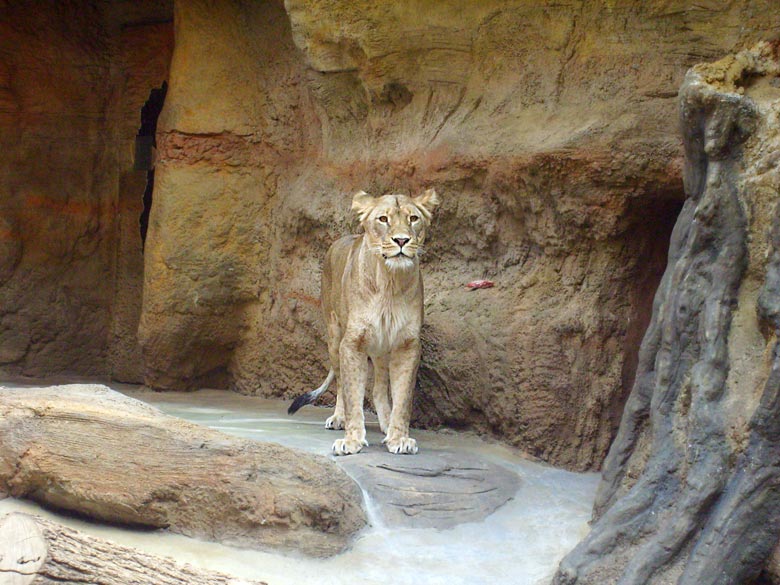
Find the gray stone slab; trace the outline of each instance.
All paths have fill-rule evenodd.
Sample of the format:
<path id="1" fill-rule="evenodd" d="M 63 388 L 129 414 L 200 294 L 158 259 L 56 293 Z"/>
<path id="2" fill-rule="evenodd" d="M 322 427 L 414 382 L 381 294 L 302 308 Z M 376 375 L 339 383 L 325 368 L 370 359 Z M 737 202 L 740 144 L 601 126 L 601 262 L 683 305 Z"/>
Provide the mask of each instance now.
<path id="1" fill-rule="evenodd" d="M 337 459 L 338 463 L 351 475 L 368 494 L 381 519 L 387 526 L 447 529 L 463 523 L 480 521 L 513 498 L 520 485 L 519 477 L 508 469 L 473 454 L 444 450 L 423 451 L 413 456 L 392 455 L 377 445 L 356 455 Z"/>

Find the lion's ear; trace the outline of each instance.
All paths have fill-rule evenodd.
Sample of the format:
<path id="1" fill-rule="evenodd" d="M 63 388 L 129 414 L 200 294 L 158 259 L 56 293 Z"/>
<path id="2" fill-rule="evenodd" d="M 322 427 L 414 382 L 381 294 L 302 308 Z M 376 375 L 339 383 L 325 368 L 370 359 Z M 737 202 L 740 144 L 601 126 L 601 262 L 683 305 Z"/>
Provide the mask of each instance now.
<path id="1" fill-rule="evenodd" d="M 427 220 L 430 220 L 434 209 L 440 204 L 440 200 L 434 188 L 429 188 L 422 194 L 412 199 L 414 203 L 421 211 Z"/>
<path id="2" fill-rule="evenodd" d="M 361 223 L 373 208 L 375 204 L 375 198 L 361 190 L 353 196 L 351 208 L 354 213 L 355 211 Z"/>

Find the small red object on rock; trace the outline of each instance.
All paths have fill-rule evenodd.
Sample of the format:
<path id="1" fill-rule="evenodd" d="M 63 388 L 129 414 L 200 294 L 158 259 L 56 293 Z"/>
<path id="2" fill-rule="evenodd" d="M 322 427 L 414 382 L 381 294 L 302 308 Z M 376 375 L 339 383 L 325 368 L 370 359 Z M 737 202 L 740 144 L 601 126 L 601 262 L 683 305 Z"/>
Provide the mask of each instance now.
<path id="1" fill-rule="evenodd" d="M 465 286 L 472 291 L 479 289 L 490 288 L 494 286 L 494 281 L 486 280 L 476 280 L 469 283 Z"/>

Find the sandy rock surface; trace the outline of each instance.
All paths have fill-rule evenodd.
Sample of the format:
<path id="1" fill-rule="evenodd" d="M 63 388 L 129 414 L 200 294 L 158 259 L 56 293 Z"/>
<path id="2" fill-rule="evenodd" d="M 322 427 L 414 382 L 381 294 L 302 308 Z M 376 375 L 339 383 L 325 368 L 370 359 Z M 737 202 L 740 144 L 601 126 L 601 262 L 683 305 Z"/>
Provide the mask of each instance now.
<path id="1" fill-rule="evenodd" d="M 38 388 L 0 388 L 0 491 L 59 509 L 80 514 L 99 521 L 153 528 L 165 528 L 173 532 L 245 547 L 275 547 L 324 556 L 339 552 L 366 522 L 359 487 L 327 458 L 302 453 L 277 445 L 243 440 L 163 414 L 153 407 L 99 385 L 70 385 Z"/>

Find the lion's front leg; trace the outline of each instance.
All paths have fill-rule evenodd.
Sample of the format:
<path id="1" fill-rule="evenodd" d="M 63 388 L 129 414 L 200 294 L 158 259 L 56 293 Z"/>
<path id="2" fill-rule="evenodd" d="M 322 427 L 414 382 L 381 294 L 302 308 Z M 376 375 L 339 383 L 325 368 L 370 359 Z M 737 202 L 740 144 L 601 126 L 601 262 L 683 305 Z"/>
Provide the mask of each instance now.
<path id="1" fill-rule="evenodd" d="M 357 343 L 345 337 L 340 346 L 340 359 L 341 389 L 345 418 L 345 435 L 343 439 L 339 439 L 333 443 L 333 452 L 338 455 L 346 455 L 358 453 L 363 447 L 367 445 L 363 406 L 368 369 L 368 357 L 357 349 Z"/>
<path id="2" fill-rule="evenodd" d="M 418 448 L 415 439 L 409 437 L 409 430 L 413 393 L 421 352 L 419 339 L 412 339 L 391 353 L 389 366 L 390 374 L 390 385 L 392 400 L 392 408 L 389 425 L 384 442 L 387 448 L 391 453 L 402 454 L 417 454 Z"/>

